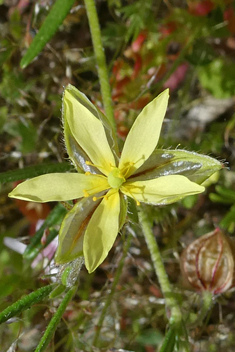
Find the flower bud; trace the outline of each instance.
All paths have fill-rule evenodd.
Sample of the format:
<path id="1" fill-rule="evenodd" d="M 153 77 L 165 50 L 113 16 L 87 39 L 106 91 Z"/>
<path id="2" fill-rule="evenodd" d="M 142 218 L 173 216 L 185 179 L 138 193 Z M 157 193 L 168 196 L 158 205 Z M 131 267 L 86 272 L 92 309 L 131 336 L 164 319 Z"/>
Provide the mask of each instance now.
<path id="1" fill-rule="evenodd" d="M 231 286 L 235 285 L 234 274 L 235 247 L 235 243 L 218 228 L 214 230 L 214 231 L 204 235 L 190 244 L 183 252 L 181 258 L 181 273 L 182 271 L 184 281 L 193 289 L 197 291 L 208 291 L 214 294 L 222 293 L 229 289 Z"/>

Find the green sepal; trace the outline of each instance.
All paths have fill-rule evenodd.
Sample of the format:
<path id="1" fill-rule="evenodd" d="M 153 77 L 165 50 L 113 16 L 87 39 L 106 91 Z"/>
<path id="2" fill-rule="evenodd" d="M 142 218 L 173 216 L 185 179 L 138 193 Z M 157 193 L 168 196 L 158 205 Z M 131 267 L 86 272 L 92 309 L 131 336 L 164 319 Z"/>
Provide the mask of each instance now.
<path id="1" fill-rule="evenodd" d="M 84 198 L 76 203 L 72 209 L 72 210 L 68 212 L 63 221 L 60 229 L 59 236 L 59 242 L 55 257 L 55 262 L 58 264 L 62 264 L 67 263 L 83 255 L 83 241 L 86 228 L 89 221 L 93 213 L 100 202 L 100 199 L 95 201 L 90 197 L 88 198 Z"/>
<path id="2" fill-rule="evenodd" d="M 139 223 L 138 212 L 137 206 L 135 200 L 133 198 L 129 197 L 128 198 L 128 214 L 127 214 L 129 219 L 132 223 L 137 224 Z"/>
<path id="3" fill-rule="evenodd" d="M 160 150 L 155 150 L 153 154 L 149 158 L 132 176 L 128 181 L 131 182 L 154 179 L 161 176 L 176 175 L 182 175 L 187 177 L 191 181 L 200 184 L 202 183 L 217 171 L 223 167 L 223 164 L 219 161 L 211 157 L 193 152 L 178 149 L 176 150 L 171 150 L 164 149 Z"/>
<path id="4" fill-rule="evenodd" d="M 121 229 L 125 223 L 126 222 L 127 214 L 127 197 L 120 192 L 119 191 L 120 199 L 120 206 L 119 223 L 119 229 Z"/>

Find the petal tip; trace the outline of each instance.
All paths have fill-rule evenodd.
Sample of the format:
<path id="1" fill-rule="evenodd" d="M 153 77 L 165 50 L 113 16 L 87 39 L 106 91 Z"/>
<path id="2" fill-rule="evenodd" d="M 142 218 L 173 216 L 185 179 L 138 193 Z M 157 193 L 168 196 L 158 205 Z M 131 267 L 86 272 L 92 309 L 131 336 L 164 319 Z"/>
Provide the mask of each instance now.
<path id="1" fill-rule="evenodd" d="M 9 198 L 15 198 L 14 194 L 12 193 L 15 191 L 11 191 L 8 195 Z"/>

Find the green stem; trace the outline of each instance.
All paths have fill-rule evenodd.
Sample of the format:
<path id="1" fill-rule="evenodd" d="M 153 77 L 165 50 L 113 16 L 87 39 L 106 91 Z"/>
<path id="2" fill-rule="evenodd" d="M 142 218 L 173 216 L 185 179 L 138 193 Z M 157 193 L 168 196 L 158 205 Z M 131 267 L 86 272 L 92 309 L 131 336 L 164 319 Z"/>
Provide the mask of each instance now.
<path id="1" fill-rule="evenodd" d="M 100 317 L 96 327 L 96 332 L 93 341 L 93 346 L 96 346 L 98 341 L 103 323 L 104 320 L 109 306 L 110 306 L 114 294 L 116 290 L 116 287 L 120 279 L 120 278 L 124 264 L 125 259 L 129 248 L 130 246 L 132 236 L 130 233 L 127 238 L 123 252 L 123 254 L 118 266 L 113 282 L 110 293 L 109 294 L 106 301 Z"/>
<path id="2" fill-rule="evenodd" d="M 116 131 L 116 127 L 113 110 L 111 92 L 109 81 L 108 71 L 106 63 L 105 55 L 104 50 L 101 39 L 101 33 L 98 19 L 97 12 L 94 0 L 84 0 L 88 17 L 91 34 L 93 45 L 95 55 L 98 68 L 99 81 L 100 83 L 103 102 L 106 115 L 114 131 Z"/>
<path id="3" fill-rule="evenodd" d="M 176 332 L 174 328 L 175 327 L 170 327 L 170 328 L 167 333 L 164 339 L 163 343 L 161 347 L 160 352 L 173 352 L 175 344 L 176 336 Z"/>
<path id="4" fill-rule="evenodd" d="M 66 309 L 69 303 L 76 291 L 77 287 L 72 287 L 66 294 L 63 299 L 55 314 L 51 320 L 49 324 L 36 349 L 35 352 L 44 352 L 49 343 Z"/>
<path id="5" fill-rule="evenodd" d="M 212 306 L 213 302 L 213 295 L 211 292 L 207 291 L 203 291 L 202 294 L 202 306 L 199 313 L 198 314 L 196 320 L 189 324 L 189 328 L 192 329 L 197 327 L 201 325 L 203 321 L 206 317 Z"/>
<path id="6" fill-rule="evenodd" d="M 144 210 L 140 208 L 139 213 L 139 219 L 145 238 L 151 257 L 157 277 L 158 277 L 159 283 L 166 302 L 166 306 L 170 309 L 171 313 L 171 317 L 170 322 L 173 324 L 179 324 L 182 320 L 182 315 L 180 309 L 172 291 L 170 283 L 166 272 L 163 264 L 159 248 L 156 241 L 152 231 L 152 227 Z"/>
<path id="7" fill-rule="evenodd" d="M 37 303 L 44 299 L 44 298 L 48 296 L 55 286 L 55 284 L 51 284 L 41 288 L 33 292 L 22 298 L 10 306 L 0 313 L 0 324 L 15 316 L 20 314 L 21 313 L 25 310 L 31 307 L 32 305 Z"/>

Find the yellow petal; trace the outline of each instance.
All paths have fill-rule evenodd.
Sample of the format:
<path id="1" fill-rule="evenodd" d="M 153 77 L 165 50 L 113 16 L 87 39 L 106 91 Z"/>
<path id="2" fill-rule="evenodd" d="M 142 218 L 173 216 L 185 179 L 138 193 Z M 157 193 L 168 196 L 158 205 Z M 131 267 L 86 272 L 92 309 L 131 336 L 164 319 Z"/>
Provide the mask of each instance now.
<path id="1" fill-rule="evenodd" d="M 64 92 L 63 103 L 63 119 L 68 123 L 70 130 L 77 142 L 90 158 L 93 164 L 97 165 L 100 171 L 106 175 L 111 171 L 111 165 L 115 167 L 115 160 L 106 137 L 105 131 L 101 121 L 94 114 L 96 109 L 86 97 L 72 86 L 70 84 Z"/>
<path id="2" fill-rule="evenodd" d="M 141 181 L 126 183 L 121 187 L 121 191 L 125 194 L 140 202 L 143 202 L 157 205 L 162 204 L 169 204 L 177 201 L 181 199 L 186 196 L 203 192 L 204 191 L 204 187 L 197 184 L 188 180 L 185 176 L 177 175 L 171 175 L 167 176 L 163 176 L 155 179 L 145 181 Z"/>
<path id="3" fill-rule="evenodd" d="M 83 254 L 83 243 L 86 227 L 94 211 L 98 205 L 101 200 L 93 201 L 91 197 L 88 198 L 84 198 L 80 201 L 75 204 L 71 211 L 68 212 L 63 221 L 60 229 L 59 236 L 59 242 L 55 257 L 55 263 L 60 264 L 66 263 L 75 259 Z"/>
<path id="4" fill-rule="evenodd" d="M 96 269 L 104 260 L 107 256 L 115 240 L 118 233 L 119 227 L 120 199 L 119 193 L 117 192 L 113 193 L 113 190 L 110 190 L 107 194 L 107 198 L 108 199 L 104 198 L 93 214 L 87 228 L 84 238 L 84 250 L 85 264 L 88 271 L 90 273 Z"/>
<path id="5" fill-rule="evenodd" d="M 28 180 L 18 185 L 9 195 L 9 197 L 15 198 L 28 201 L 38 202 L 61 201 L 70 200 L 83 197 L 85 189 L 90 196 L 104 190 L 110 188 L 106 178 L 94 175 L 89 175 L 87 176 L 83 174 L 73 173 L 52 173 L 39 176 Z"/>
<path id="6" fill-rule="evenodd" d="M 128 167 L 130 163 L 133 163 L 133 167 L 129 168 L 128 173 L 123 175 L 127 178 L 132 174 L 147 160 L 154 150 L 158 142 L 163 120 L 166 112 L 169 94 L 167 89 L 145 107 L 139 115 L 135 121 L 129 133 L 125 142 L 123 150 L 121 156 L 119 165 L 119 169 L 121 170 Z"/>

